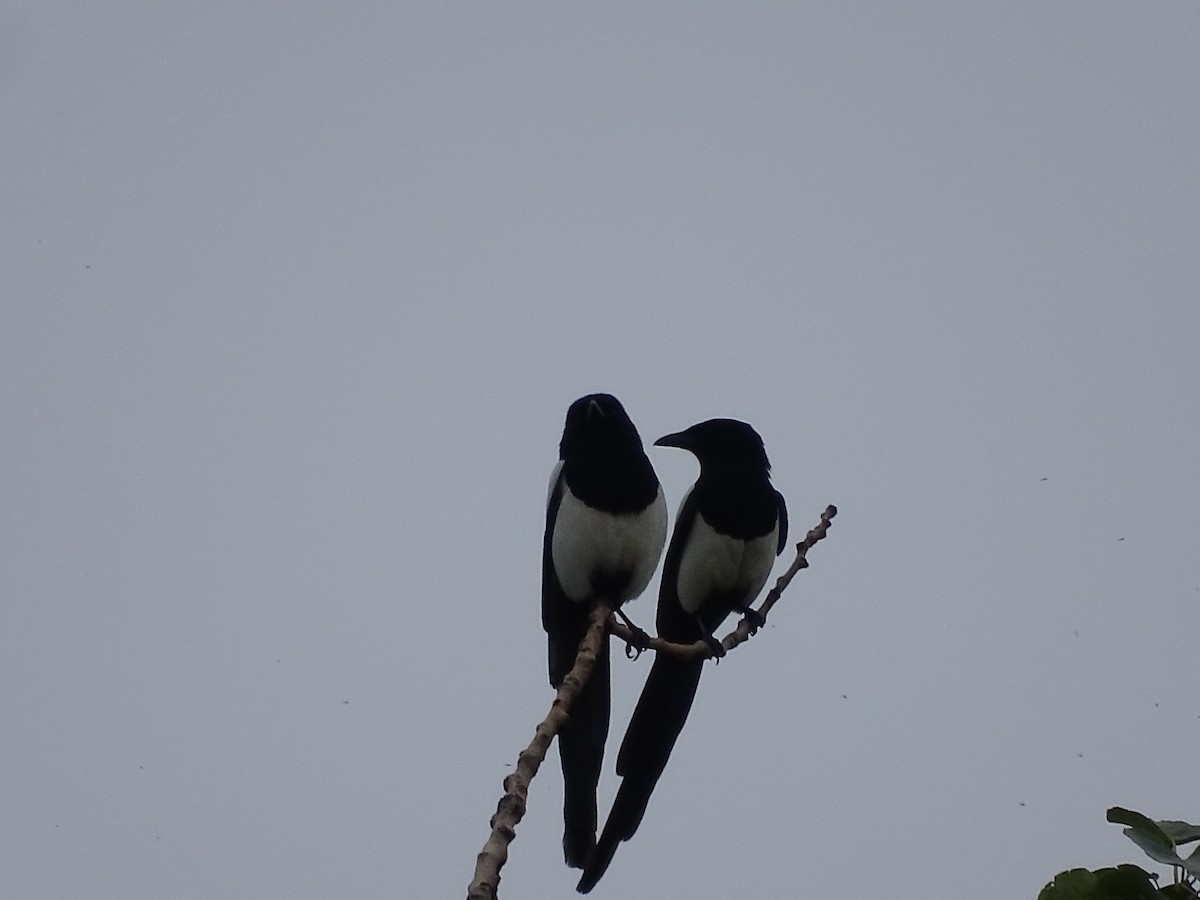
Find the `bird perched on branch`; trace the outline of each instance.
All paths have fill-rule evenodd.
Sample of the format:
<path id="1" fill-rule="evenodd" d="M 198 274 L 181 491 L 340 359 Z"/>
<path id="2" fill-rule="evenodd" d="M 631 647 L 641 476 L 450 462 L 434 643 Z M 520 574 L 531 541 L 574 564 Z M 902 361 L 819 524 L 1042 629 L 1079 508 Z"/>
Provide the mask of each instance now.
<path id="1" fill-rule="evenodd" d="M 551 476 L 543 550 L 542 621 L 548 637 L 549 679 L 556 689 L 573 667 L 593 603 L 600 600 L 619 612 L 620 605 L 642 593 L 657 567 L 666 538 L 666 507 L 660 484 L 633 423 L 617 398 L 607 394 L 590 394 L 569 406 L 560 446 L 560 461 Z M 582 868 L 594 848 L 597 825 L 596 791 L 609 724 L 610 701 L 609 640 L 605 636 L 591 676 L 577 698 L 557 738 L 564 780 L 564 856 L 567 866 Z"/>
<path id="2" fill-rule="evenodd" d="M 667 552 L 659 595 L 657 622 L 659 636 L 674 643 L 709 642 L 718 658 L 725 652 L 712 635 L 730 613 L 736 610 L 762 621 L 751 608 L 788 536 L 785 499 L 769 482 L 770 467 L 760 435 L 747 423 L 730 419 L 712 419 L 658 439 L 655 445 L 688 449 L 700 462 L 700 475 L 682 502 Z M 576 889 L 587 894 L 605 873 L 620 842 L 631 838 L 640 824 L 650 798 L 689 714 L 702 672 L 703 660 L 683 661 L 661 653 L 655 658 L 619 751 L 616 772 L 623 778 L 606 824 Z"/>

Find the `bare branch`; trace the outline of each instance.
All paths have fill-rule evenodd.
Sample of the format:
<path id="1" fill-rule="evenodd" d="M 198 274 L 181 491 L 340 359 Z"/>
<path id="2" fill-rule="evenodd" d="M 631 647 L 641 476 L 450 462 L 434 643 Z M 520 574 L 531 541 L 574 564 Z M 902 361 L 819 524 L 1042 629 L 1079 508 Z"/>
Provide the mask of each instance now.
<path id="1" fill-rule="evenodd" d="M 781 575 L 768 593 L 757 611 L 764 621 L 768 614 L 796 574 L 801 570 L 808 567 L 807 552 L 817 543 L 826 537 L 832 521 L 837 513 L 836 507 L 829 504 L 821 515 L 818 525 L 808 531 L 804 539 L 796 544 L 796 556 L 791 566 Z M 722 640 L 722 645 L 728 651 L 748 640 L 756 630 L 749 619 L 744 617 L 733 632 Z"/>
<path id="2" fill-rule="evenodd" d="M 478 856 L 474 877 L 468 889 L 467 900 L 496 900 L 501 868 L 507 860 L 509 844 L 515 839 L 515 828 L 525 814 L 529 785 L 544 760 L 551 742 L 567 719 L 571 706 L 591 675 L 601 643 L 606 637 L 605 624 L 610 614 L 609 606 L 596 602 L 590 612 L 588 627 L 579 649 L 574 666 L 560 685 L 547 716 L 537 727 L 532 742 L 519 754 L 515 770 L 503 780 L 504 793 L 490 822 L 491 833 Z"/>
<path id="3" fill-rule="evenodd" d="M 796 545 L 796 556 L 791 565 L 778 579 L 766 596 L 757 611 L 765 622 L 766 617 L 796 574 L 808 566 L 806 554 L 816 543 L 825 538 L 837 511 L 835 506 L 829 505 L 821 515 L 819 524 L 808 531 L 804 539 Z M 667 641 L 657 637 L 651 637 L 648 648 L 684 661 L 713 658 L 713 653 L 710 645 L 703 641 L 697 641 L 691 644 L 680 644 Z M 747 641 L 757 630 L 749 618 L 743 617 L 735 629 L 722 639 L 721 646 L 728 651 Z M 610 617 L 607 627 L 611 633 L 628 643 L 632 642 L 634 635 L 626 625 L 615 617 Z"/>

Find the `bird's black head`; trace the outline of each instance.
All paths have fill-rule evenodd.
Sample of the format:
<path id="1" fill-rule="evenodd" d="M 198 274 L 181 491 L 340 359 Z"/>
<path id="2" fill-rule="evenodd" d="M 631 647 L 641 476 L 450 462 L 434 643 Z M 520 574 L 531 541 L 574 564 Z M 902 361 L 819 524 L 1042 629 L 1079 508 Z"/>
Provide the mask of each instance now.
<path id="1" fill-rule="evenodd" d="M 632 448 L 641 449 L 641 440 L 633 424 L 621 403 L 611 394 L 597 393 L 583 396 L 570 405 L 568 410 L 560 447 L 560 458 L 564 460 L 583 454 L 603 453 Z"/>
<path id="2" fill-rule="evenodd" d="M 703 468 L 708 467 L 720 469 L 748 469 L 769 472 L 770 466 L 761 437 L 749 424 L 738 420 L 718 418 L 698 423 L 683 431 L 665 436 L 654 442 L 656 446 L 676 447 L 688 450 L 696 456 Z"/>

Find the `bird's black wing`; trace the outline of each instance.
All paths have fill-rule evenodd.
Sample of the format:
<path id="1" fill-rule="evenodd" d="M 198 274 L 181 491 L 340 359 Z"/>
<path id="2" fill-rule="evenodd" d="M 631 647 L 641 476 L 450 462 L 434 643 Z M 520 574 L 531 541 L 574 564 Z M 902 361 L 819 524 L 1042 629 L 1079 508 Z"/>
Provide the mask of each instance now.
<path id="1" fill-rule="evenodd" d="M 779 491 L 774 491 L 777 500 L 778 510 L 778 532 L 777 555 L 781 554 L 787 543 L 788 535 L 788 521 L 786 503 L 784 497 Z"/>

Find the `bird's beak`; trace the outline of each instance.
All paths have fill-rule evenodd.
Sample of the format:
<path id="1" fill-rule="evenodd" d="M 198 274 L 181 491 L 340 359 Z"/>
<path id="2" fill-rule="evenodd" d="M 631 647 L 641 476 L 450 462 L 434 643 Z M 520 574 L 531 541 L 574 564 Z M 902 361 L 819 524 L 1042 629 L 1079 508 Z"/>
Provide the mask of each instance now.
<path id="1" fill-rule="evenodd" d="M 603 418 L 605 417 L 605 413 L 599 402 L 595 398 L 588 401 L 587 414 L 589 418 L 594 414 Z"/>
<path id="2" fill-rule="evenodd" d="M 654 442 L 654 446 L 672 447 L 684 449 L 690 449 L 690 445 L 689 436 L 684 432 L 680 432 L 666 435 L 658 439 Z"/>

